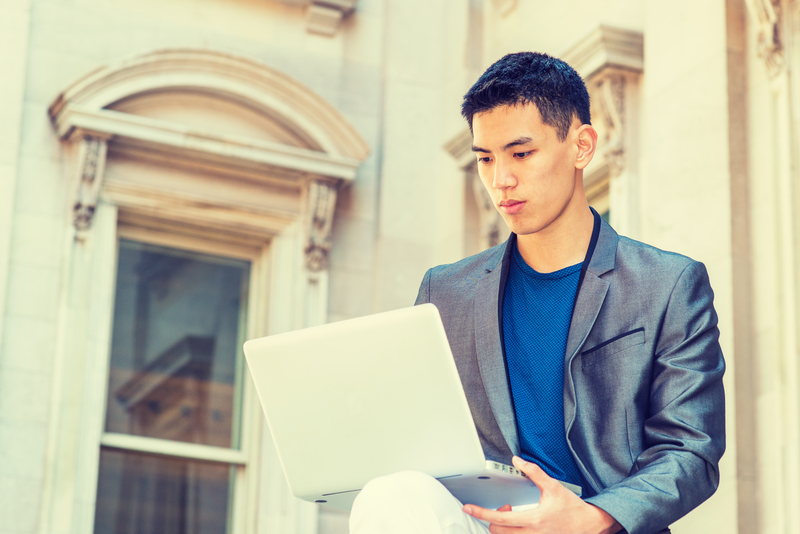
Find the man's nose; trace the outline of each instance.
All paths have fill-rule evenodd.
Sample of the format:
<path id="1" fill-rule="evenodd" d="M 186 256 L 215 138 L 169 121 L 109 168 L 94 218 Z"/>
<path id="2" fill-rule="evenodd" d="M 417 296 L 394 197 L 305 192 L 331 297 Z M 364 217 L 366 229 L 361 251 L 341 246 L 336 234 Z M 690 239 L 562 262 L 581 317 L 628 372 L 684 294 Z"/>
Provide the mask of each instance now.
<path id="1" fill-rule="evenodd" d="M 492 182 L 492 187 L 500 190 L 512 187 L 516 184 L 516 178 L 511 167 L 498 161 L 494 167 L 494 174 Z"/>

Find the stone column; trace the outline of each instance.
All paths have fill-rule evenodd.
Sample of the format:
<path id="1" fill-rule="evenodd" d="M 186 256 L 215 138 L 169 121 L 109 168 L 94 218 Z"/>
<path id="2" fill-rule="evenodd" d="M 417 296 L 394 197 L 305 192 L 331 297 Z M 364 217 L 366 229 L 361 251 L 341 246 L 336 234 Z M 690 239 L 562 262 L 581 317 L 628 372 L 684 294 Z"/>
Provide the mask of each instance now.
<path id="1" fill-rule="evenodd" d="M 734 176 L 736 155 L 744 148 L 729 135 L 743 111 L 735 106 L 730 80 L 740 66 L 728 58 L 734 43 L 729 40 L 728 9 L 725 2 L 710 3 L 682 0 L 666 3 L 655 0 L 646 0 L 644 32 L 646 45 L 642 99 L 642 114 L 646 121 L 643 126 L 641 198 L 642 240 L 663 249 L 678 251 L 706 264 L 715 294 L 715 306 L 719 316 L 720 341 L 728 367 L 724 380 L 726 389 L 727 450 L 721 462 L 721 486 L 711 499 L 673 526 L 674 534 L 701 532 L 738 532 L 737 491 L 736 395 L 735 382 L 738 348 L 734 343 L 735 327 L 733 242 L 740 237 L 732 231 L 733 199 L 738 193 Z"/>
<path id="2" fill-rule="evenodd" d="M 5 313 L 10 247 L 16 185 L 22 114 L 25 91 L 26 69 L 31 4 L 30 0 L 7 1 L 0 2 L 3 14 L 0 18 L 0 71 L 3 77 L 3 89 L 0 101 L 0 122 L 3 126 L 0 132 L 0 315 Z M 4 320 L 0 319 L 0 351 L 2 346 Z"/>
<path id="3" fill-rule="evenodd" d="M 423 0 L 388 0 L 384 5 L 385 12 L 384 99 L 382 160 L 375 269 L 376 283 L 374 311 L 383 311 L 413 304 L 425 270 L 433 265 L 460 259 L 463 248 L 463 175 L 440 149 L 446 134 L 443 130 L 445 111 L 457 118 L 459 96 L 455 96 L 443 107 L 442 94 L 444 72 L 448 69 L 440 39 L 446 20 L 460 16 L 455 6 Z M 468 10 L 469 5 L 464 1 L 458 9 Z"/>

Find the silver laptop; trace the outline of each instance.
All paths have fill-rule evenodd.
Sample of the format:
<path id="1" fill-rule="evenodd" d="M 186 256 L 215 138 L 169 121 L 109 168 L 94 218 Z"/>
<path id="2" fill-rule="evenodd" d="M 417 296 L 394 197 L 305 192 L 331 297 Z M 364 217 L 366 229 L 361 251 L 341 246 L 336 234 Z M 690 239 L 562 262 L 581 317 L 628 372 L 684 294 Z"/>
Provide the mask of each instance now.
<path id="1" fill-rule="evenodd" d="M 243 349 L 289 486 L 294 495 L 305 500 L 349 510 L 360 489 L 372 478 L 405 470 L 423 471 L 440 480 L 462 503 L 470 503 L 494 509 L 505 504 L 516 506 L 538 503 L 539 489 L 517 469 L 485 459 L 437 308 L 432 303 L 253 340 L 246 342 Z M 567 486 L 580 495 L 580 487 Z"/>

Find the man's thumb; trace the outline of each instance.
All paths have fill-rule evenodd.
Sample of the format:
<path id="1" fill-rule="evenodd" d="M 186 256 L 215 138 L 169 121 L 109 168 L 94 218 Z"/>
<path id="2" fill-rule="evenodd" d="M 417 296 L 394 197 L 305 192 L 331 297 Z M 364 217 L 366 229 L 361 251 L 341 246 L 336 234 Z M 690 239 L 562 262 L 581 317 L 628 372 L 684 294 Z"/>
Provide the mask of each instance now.
<path id="1" fill-rule="evenodd" d="M 515 467 L 525 473 L 532 482 L 544 493 L 552 489 L 554 484 L 559 485 L 558 481 L 552 478 L 537 465 L 534 463 L 526 461 L 519 457 L 515 456 L 511 459 Z"/>

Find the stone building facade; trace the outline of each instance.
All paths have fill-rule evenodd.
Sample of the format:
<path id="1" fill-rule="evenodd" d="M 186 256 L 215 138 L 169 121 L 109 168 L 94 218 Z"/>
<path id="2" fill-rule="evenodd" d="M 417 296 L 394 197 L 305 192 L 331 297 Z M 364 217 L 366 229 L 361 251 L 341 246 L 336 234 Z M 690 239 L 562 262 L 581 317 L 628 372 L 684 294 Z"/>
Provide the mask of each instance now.
<path id="1" fill-rule="evenodd" d="M 674 526 L 673 532 L 800 533 L 800 193 L 797 161 L 800 151 L 800 3 L 796 0 L 626 0 L 549 2 L 526 0 L 0 0 L 0 398 L 0 534 L 191 532 L 334 534 L 346 532 L 347 515 L 298 501 L 289 494 L 241 357 L 241 340 L 410 305 L 426 268 L 461 258 L 505 239 L 507 231 L 477 186 L 469 133 L 458 112 L 462 94 L 488 65 L 509 51 L 539 50 L 564 58 L 585 76 L 601 147 L 586 176 L 588 199 L 620 233 L 704 261 L 711 274 L 726 360 L 728 441 L 720 489 L 708 502 Z"/>

